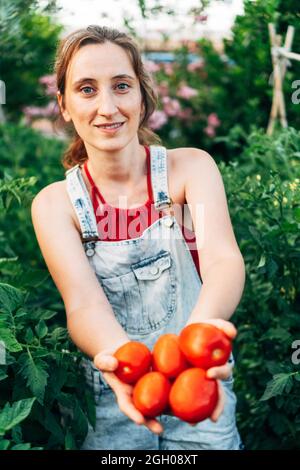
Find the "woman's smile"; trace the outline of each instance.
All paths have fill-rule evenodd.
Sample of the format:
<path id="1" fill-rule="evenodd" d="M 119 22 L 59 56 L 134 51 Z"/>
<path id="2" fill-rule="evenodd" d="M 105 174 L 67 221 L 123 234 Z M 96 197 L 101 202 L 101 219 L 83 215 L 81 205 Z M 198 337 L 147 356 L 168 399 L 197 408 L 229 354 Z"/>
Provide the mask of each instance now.
<path id="1" fill-rule="evenodd" d="M 96 125 L 95 127 L 101 131 L 101 132 L 110 134 L 114 134 L 123 127 L 123 126 L 125 122 L 121 122 L 123 123 L 117 123 L 101 125 Z"/>

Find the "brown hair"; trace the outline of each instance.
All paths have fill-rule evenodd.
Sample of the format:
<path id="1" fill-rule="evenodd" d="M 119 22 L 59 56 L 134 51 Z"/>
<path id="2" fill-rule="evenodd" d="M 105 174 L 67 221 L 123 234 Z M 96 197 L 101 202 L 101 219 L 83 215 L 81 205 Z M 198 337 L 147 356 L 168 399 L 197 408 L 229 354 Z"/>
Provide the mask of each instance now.
<path id="1" fill-rule="evenodd" d="M 132 38 L 117 30 L 103 26 L 91 25 L 86 28 L 78 30 L 70 34 L 60 42 L 57 50 L 54 69 L 56 74 L 57 88 L 64 99 L 66 80 L 66 75 L 69 64 L 74 54 L 82 47 L 88 44 L 102 44 L 108 41 L 121 47 L 128 53 L 135 73 L 139 80 L 144 106 L 144 114 L 140 122 L 138 133 L 139 142 L 143 145 L 158 144 L 162 143 L 159 136 L 152 131 L 148 126 L 148 120 L 156 108 L 158 99 L 151 76 L 149 75 L 144 66 L 139 48 Z M 72 129 L 74 138 L 63 156 L 62 163 L 65 169 L 69 169 L 78 163 L 81 164 L 87 159 L 87 155 L 84 143 L 74 128 Z"/>

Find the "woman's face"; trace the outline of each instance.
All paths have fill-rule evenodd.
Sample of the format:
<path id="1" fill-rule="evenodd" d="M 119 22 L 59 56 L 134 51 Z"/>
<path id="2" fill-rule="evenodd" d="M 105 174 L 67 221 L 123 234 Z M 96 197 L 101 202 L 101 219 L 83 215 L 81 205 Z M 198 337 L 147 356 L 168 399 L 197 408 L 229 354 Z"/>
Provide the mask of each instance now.
<path id="1" fill-rule="evenodd" d="M 127 54 L 120 46 L 107 42 L 103 44 L 92 44 L 84 46 L 75 53 L 69 65 L 66 76 L 65 96 L 64 105 L 62 107 L 62 97 L 58 93 L 58 99 L 64 119 L 68 122 L 72 121 L 77 132 L 84 142 L 87 149 L 94 148 L 101 150 L 117 150 L 127 145 L 137 134 L 143 108 L 140 85 Z M 121 127 L 113 129 L 104 129 L 103 124 L 122 123 Z"/>

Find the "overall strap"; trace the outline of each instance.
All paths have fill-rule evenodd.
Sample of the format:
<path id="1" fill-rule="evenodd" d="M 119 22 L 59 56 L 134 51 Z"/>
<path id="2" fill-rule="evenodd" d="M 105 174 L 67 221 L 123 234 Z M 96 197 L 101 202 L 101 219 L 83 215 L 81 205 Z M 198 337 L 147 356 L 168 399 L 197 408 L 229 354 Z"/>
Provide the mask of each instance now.
<path id="1" fill-rule="evenodd" d="M 172 201 L 169 195 L 168 184 L 167 161 L 167 152 L 165 147 L 152 145 L 150 146 L 151 160 L 151 179 L 153 192 L 153 196 L 155 209 L 159 211 L 172 206 Z"/>
<path id="2" fill-rule="evenodd" d="M 80 171 L 79 164 L 78 164 L 65 172 L 68 193 L 77 216 L 80 224 L 82 235 L 82 240 L 87 241 L 98 240 L 98 234 L 96 220 L 88 191 Z"/>

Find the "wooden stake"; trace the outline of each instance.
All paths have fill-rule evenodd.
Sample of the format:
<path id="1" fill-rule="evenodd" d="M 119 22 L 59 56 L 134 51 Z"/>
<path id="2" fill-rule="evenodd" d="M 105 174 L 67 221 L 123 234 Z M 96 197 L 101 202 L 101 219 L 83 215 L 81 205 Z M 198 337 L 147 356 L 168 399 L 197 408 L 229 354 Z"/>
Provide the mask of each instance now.
<path id="1" fill-rule="evenodd" d="M 288 63 L 288 59 L 296 60 L 300 60 L 300 54 L 290 52 L 294 35 L 294 26 L 288 26 L 285 42 L 283 47 L 281 46 L 282 42 L 282 36 L 276 34 L 275 25 L 269 22 L 268 26 L 270 39 L 273 70 L 273 97 L 271 111 L 267 130 L 267 134 L 271 135 L 273 132 L 275 123 L 278 115 L 283 128 L 288 126 L 286 115 L 286 111 L 283 90 L 283 83 Z"/>

